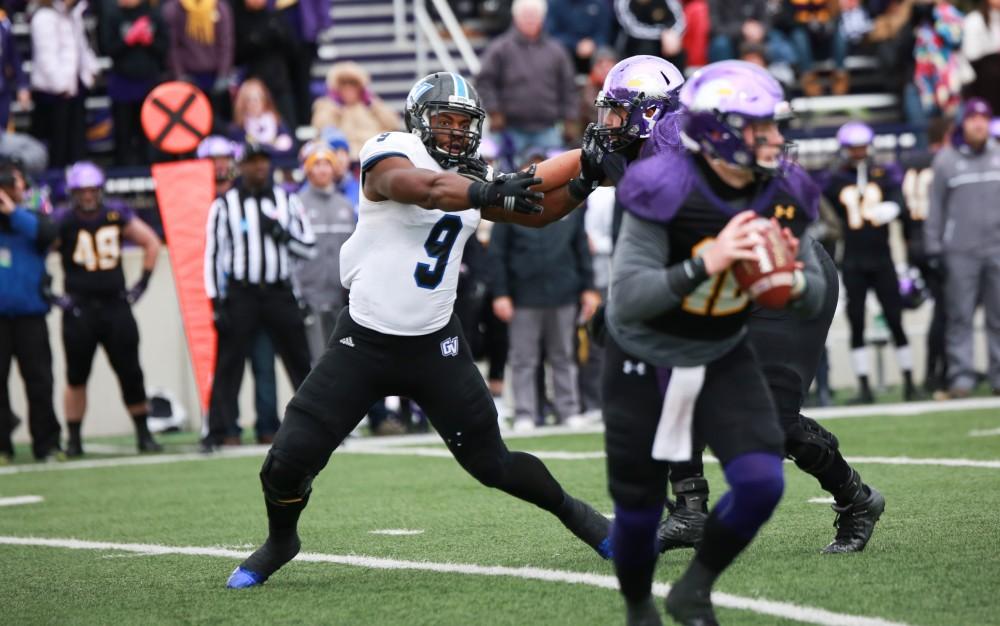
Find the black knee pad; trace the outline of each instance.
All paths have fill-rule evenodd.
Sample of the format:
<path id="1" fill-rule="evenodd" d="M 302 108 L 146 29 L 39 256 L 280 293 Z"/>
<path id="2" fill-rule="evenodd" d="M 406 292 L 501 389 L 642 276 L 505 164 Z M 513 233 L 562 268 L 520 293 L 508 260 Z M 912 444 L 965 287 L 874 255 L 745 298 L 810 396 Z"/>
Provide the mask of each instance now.
<path id="1" fill-rule="evenodd" d="M 307 501 L 311 492 L 311 484 L 315 475 L 301 465 L 286 460 L 284 456 L 272 449 L 268 453 L 260 473 L 260 477 L 265 499 L 273 504 L 284 506 Z"/>
<path id="2" fill-rule="evenodd" d="M 833 461 L 839 448 L 839 442 L 834 434 L 828 431 L 813 419 L 800 415 L 797 424 L 790 425 L 786 430 L 786 452 L 788 457 L 793 460 L 800 469 L 809 473 L 814 474 L 825 471 Z"/>

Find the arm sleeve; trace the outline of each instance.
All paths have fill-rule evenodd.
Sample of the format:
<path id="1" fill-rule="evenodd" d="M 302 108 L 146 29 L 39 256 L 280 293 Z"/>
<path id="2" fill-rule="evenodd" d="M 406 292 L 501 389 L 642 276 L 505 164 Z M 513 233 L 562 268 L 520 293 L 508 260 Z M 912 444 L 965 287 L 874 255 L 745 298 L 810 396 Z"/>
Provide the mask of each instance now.
<path id="1" fill-rule="evenodd" d="M 491 230 L 488 258 L 490 282 L 494 298 L 510 296 L 508 276 L 507 272 L 508 242 L 510 225 L 502 223 L 496 223 Z"/>
<path id="2" fill-rule="evenodd" d="M 675 308 L 708 277 L 702 265 L 700 271 L 693 271 L 695 266 L 687 261 L 666 267 L 669 257 L 669 246 L 665 225 L 645 220 L 625 211 L 616 245 L 612 264 L 611 289 L 617 314 L 622 321 L 626 322 L 650 319 Z"/>
<path id="3" fill-rule="evenodd" d="M 940 159 L 941 153 L 935 159 L 933 167 L 933 178 L 930 190 L 928 212 L 924 225 L 925 250 L 928 255 L 940 254 L 943 249 L 943 234 L 945 218 L 945 208 L 947 200 L 947 174 L 944 162 Z"/>
<path id="4" fill-rule="evenodd" d="M 288 232 L 291 238 L 288 242 L 289 251 L 297 257 L 308 259 L 314 258 L 316 254 L 315 245 L 316 239 L 309 220 L 298 196 L 294 194 L 287 195 L 289 219 Z"/>
<path id="5" fill-rule="evenodd" d="M 819 314 L 824 304 L 827 286 L 826 281 L 816 248 L 822 245 L 807 234 L 800 239 L 800 246 L 798 258 L 805 265 L 802 271 L 805 276 L 806 286 L 802 294 L 788 305 L 789 309 L 798 316 L 804 318 L 812 318 Z"/>
<path id="6" fill-rule="evenodd" d="M 227 214 L 226 200 L 223 196 L 215 200 L 210 209 L 206 227 L 206 239 L 204 265 L 204 278 L 206 295 L 211 299 L 219 298 L 222 290 L 217 277 L 222 273 L 219 269 L 228 232 L 225 218 Z"/>
<path id="7" fill-rule="evenodd" d="M 35 242 L 39 231 L 39 223 L 36 215 L 25 209 L 21 208 L 16 208 L 10 216 L 10 224 L 14 232 L 16 232 L 28 238 Z"/>

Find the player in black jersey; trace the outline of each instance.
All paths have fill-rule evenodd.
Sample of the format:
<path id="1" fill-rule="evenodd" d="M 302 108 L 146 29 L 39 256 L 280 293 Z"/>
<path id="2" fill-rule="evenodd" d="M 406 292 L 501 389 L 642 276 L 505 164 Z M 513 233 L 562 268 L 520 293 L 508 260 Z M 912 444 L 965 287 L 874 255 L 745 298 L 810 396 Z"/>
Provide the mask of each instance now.
<path id="1" fill-rule="evenodd" d="M 103 172 L 93 163 L 81 162 L 72 166 L 67 175 L 67 185 L 72 197 L 72 206 L 60 211 L 55 218 L 59 231 L 59 250 L 65 275 L 62 326 L 67 372 L 67 385 L 64 402 L 69 438 L 66 455 L 73 457 L 83 455 L 80 431 L 87 404 L 86 385 L 98 343 L 103 346 L 120 385 L 123 400 L 136 428 L 139 452 L 158 452 L 163 448 L 154 440 L 147 427 L 148 405 L 138 351 L 139 333 L 130 308 L 141 296 L 147 287 L 159 253 L 160 243 L 155 233 L 127 207 L 111 205 L 103 200 L 101 192 L 105 181 Z M 143 248 L 143 276 L 130 288 L 126 287 L 121 261 L 123 239 L 127 239 Z"/>
<path id="2" fill-rule="evenodd" d="M 844 227 L 844 249 L 841 267 L 847 295 L 847 310 L 851 333 L 852 363 L 860 385 L 855 403 L 870 403 L 874 401 L 869 383 L 869 355 L 865 345 L 865 304 L 868 291 L 873 288 L 880 303 L 895 344 L 897 363 L 902 371 L 904 401 L 918 398 L 912 375 L 912 356 L 902 324 L 902 304 L 897 275 L 891 256 L 889 242 L 889 223 L 898 218 L 903 220 L 905 230 L 909 228 L 909 220 L 901 188 L 902 176 L 897 167 L 875 164 L 870 154 L 874 133 L 870 126 L 860 122 L 850 122 L 838 129 L 837 138 L 844 156 L 829 173 L 822 191 L 834 206 Z"/>
<path id="3" fill-rule="evenodd" d="M 732 491 L 721 497 L 705 524 L 704 537 L 692 563 L 667 597 L 667 610 L 680 624 L 716 624 L 710 596 L 715 580 L 750 542 L 773 511 L 783 492 L 782 461 L 785 437 L 745 329 L 752 307 L 728 269 L 733 262 L 749 257 L 756 237 L 754 218 L 778 199 L 788 204 L 797 198 L 785 179 L 757 175 L 778 170 L 783 140 L 775 122 L 786 106 L 777 82 L 737 64 L 710 65 L 685 83 L 680 98 L 687 109 L 684 135 L 702 154 L 681 150 L 666 150 L 632 164 L 617 187 L 625 212 L 615 252 L 607 317 L 608 337 L 604 395 L 609 486 L 616 507 L 611 546 L 630 625 L 661 623 L 649 593 L 657 555 L 656 531 L 664 504 L 669 462 L 690 460 L 699 440 L 706 442 L 720 460 Z M 812 244 L 799 250 L 797 241 L 786 228 L 788 243 L 802 255 L 803 267 L 796 271 L 791 306 L 808 318 L 818 313 L 826 290 Z M 718 194 L 711 181 L 718 180 L 732 193 Z"/>

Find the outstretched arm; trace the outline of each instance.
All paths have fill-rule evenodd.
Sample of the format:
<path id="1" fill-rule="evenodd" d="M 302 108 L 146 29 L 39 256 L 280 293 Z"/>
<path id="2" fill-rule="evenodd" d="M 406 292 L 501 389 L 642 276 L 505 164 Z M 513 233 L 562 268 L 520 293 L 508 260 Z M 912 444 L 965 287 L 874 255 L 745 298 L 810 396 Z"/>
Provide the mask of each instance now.
<path id="1" fill-rule="evenodd" d="M 403 157 L 388 157 L 381 160 L 363 174 L 363 192 L 370 200 L 377 201 L 392 200 L 400 203 L 413 204 L 428 209 L 437 209 L 445 211 L 460 211 L 470 209 L 469 188 L 473 183 L 470 179 L 451 172 L 436 172 L 415 167 L 409 160 Z"/>

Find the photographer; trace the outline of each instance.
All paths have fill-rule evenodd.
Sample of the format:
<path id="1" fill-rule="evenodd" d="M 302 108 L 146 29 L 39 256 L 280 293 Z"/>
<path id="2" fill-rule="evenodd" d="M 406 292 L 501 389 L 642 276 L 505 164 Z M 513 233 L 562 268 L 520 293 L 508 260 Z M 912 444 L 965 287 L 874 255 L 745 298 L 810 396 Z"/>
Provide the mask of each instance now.
<path id="1" fill-rule="evenodd" d="M 47 282 L 45 267 L 46 250 L 55 238 L 57 232 L 47 216 L 22 208 L 27 183 L 18 164 L 6 161 L 0 163 L 0 377 L 4 383 L 0 387 L 0 462 L 9 461 L 14 454 L 11 436 L 13 425 L 9 406 L 8 379 L 12 357 L 16 357 L 26 390 L 33 454 L 38 461 L 59 452 L 60 427 L 54 414 L 52 362 L 46 319 L 49 307 L 43 291 Z"/>

